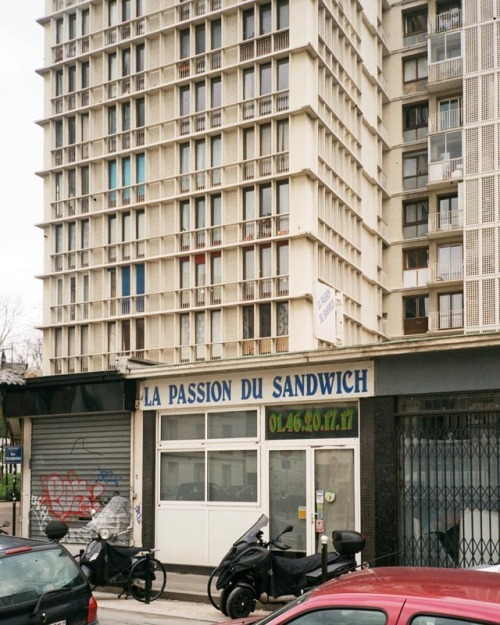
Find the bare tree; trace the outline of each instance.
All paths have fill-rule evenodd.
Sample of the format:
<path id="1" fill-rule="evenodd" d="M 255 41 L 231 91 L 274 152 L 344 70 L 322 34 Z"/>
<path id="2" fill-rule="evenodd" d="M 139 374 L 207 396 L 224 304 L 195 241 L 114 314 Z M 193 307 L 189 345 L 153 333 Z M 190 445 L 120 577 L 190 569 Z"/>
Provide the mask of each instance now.
<path id="1" fill-rule="evenodd" d="M 10 364 L 24 365 L 31 369 L 40 369 L 42 364 L 42 334 L 36 327 L 36 322 L 26 312 L 20 298 L 7 295 L 0 299 L 0 353 L 4 367 Z"/>

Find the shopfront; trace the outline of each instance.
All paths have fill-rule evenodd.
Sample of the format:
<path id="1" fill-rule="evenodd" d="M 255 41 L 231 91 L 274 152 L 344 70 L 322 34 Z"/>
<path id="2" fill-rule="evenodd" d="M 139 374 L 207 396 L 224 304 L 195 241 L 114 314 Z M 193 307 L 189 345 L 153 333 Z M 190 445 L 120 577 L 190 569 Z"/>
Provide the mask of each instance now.
<path id="1" fill-rule="evenodd" d="M 155 542 L 162 560 L 173 564 L 208 566 L 216 565 L 235 539 L 265 513 L 270 517 L 269 533 L 274 536 L 291 523 L 295 530 L 287 536 L 287 541 L 298 556 L 319 550 L 319 537 L 335 529 L 360 528 L 359 476 L 359 435 L 362 418 L 359 399 L 373 395 L 373 368 L 370 362 L 286 369 L 226 375 L 209 375 L 186 379 L 170 377 L 149 380 L 141 384 L 140 395 L 141 409 L 156 416 L 157 455 L 155 493 L 156 507 Z"/>

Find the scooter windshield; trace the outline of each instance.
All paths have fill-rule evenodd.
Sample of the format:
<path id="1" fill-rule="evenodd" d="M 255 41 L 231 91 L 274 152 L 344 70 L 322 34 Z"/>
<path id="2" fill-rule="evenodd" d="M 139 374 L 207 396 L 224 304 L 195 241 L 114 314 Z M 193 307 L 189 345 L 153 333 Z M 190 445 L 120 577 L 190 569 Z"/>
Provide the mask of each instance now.
<path id="1" fill-rule="evenodd" d="M 264 513 L 261 516 L 253 526 L 237 540 L 234 542 L 233 546 L 236 546 L 242 543 L 252 544 L 257 542 L 257 536 L 260 531 L 268 524 L 269 519 Z"/>

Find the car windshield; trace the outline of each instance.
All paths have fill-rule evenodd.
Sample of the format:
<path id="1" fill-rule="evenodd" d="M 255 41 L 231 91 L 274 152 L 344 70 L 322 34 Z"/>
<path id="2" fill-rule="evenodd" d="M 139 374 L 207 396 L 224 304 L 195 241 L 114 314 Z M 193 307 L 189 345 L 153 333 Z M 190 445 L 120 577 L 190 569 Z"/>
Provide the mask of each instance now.
<path id="1" fill-rule="evenodd" d="M 73 588 L 84 583 L 83 575 L 76 564 L 67 552 L 61 548 L 23 550 L 0 558 L 0 609 L 27 602 L 36 600 L 43 594 L 59 590 Z"/>

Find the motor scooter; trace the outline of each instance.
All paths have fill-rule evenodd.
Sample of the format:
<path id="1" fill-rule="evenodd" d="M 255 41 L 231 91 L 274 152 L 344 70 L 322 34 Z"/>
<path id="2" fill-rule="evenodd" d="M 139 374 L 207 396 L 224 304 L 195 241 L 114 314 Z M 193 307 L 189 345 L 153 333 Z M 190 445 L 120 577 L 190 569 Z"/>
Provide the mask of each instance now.
<path id="1" fill-rule="evenodd" d="M 121 596 L 125 593 L 142 602 L 152 601 L 160 596 L 166 586 L 166 572 L 162 563 L 152 556 L 154 550 L 142 547 L 130 547 L 123 544 L 123 537 L 130 533 L 130 504 L 124 497 L 114 496 L 99 513 L 93 511 L 92 520 L 86 525 L 96 536 L 80 554 L 80 566 L 93 587 L 110 586 L 122 588 Z"/>
<path id="2" fill-rule="evenodd" d="M 262 515 L 254 525 L 236 541 L 209 578 L 207 589 L 210 603 L 225 615 L 234 619 L 247 617 L 255 608 L 257 599 L 264 603 L 271 597 L 276 598 L 293 595 L 298 596 L 313 587 L 355 569 L 357 565 L 355 555 L 364 549 L 366 542 L 364 537 L 359 532 L 351 530 L 332 531 L 332 538 L 335 552 L 328 552 L 326 560 L 326 580 L 323 569 L 321 553 L 293 559 L 276 552 L 273 548 L 284 552 L 291 547 L 280 540 L 283 535 L 294 530 L 292 525 L 287 526 L 276 538 L 272 538 L 267 542 L 263 540 L 263 529 L 268 523 L 268 516 Z M 221 592 L 218 604 L 213 595 L 212 582 L 217 577 L 215 588 Z"/>

